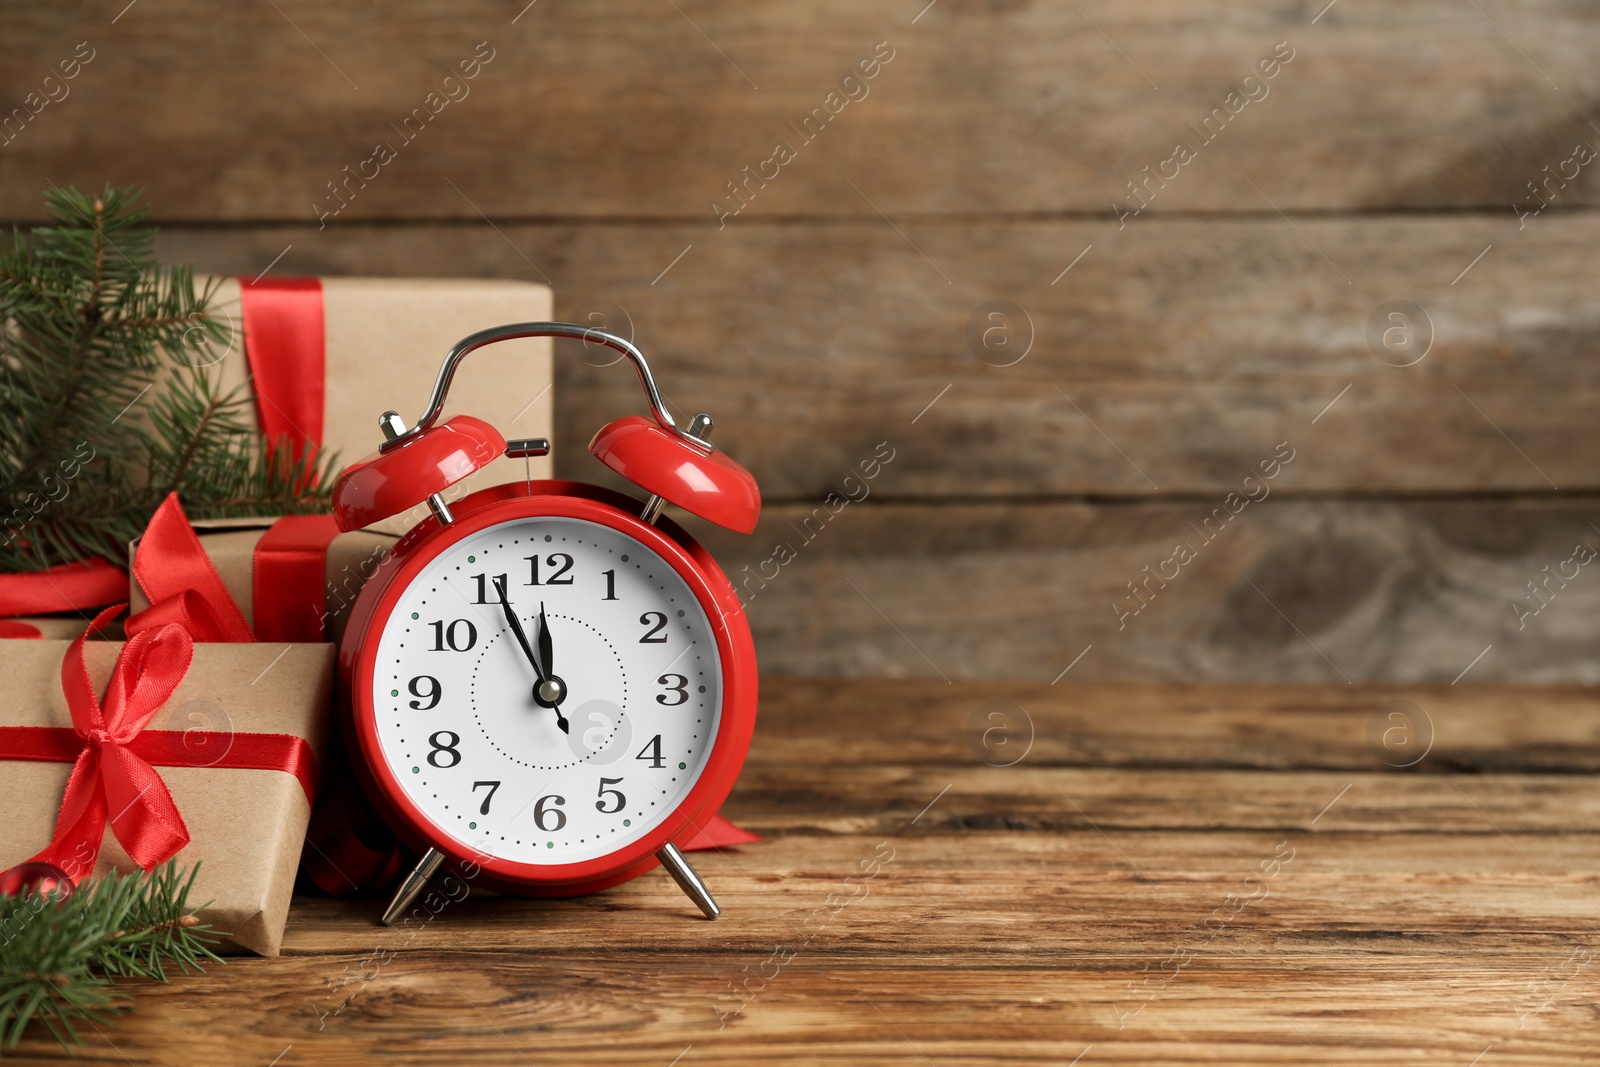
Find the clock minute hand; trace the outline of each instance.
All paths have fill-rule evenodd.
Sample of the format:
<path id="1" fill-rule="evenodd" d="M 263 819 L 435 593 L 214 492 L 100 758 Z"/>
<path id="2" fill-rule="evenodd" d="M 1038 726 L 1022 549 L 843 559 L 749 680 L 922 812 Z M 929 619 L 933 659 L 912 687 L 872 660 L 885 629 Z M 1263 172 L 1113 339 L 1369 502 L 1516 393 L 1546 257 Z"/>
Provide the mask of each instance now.
<path id="1" fill-rule="evenodd" d="M 550 703 L 542 698 L 544 691 L 551 688 L 551 683 L 533 650 L 518 616 L 509 604 L 505 582 L 496 578 L 494 585 L 500 597 L 500 602 L 507 622 L 527 660 L 534 669 L 538 682 L 534 689 L 534 700 L 542 706 L 552 707 L 556 714 L 558 726 L 565 733 L 570 732 L 568 722 L 557 704 L 560 702 Z"/>
<path id="2" fill-rule="evenodd" d="M 508 602 L 506 586 L 503 580 L 497 577 L 493 583 L 500 597 L 499 603 L 503 610 L 505 618 L 525 656 L 533 667 L 540 683 L 547 680 L 541 664 L 534 654 L 517 614 Z"/>

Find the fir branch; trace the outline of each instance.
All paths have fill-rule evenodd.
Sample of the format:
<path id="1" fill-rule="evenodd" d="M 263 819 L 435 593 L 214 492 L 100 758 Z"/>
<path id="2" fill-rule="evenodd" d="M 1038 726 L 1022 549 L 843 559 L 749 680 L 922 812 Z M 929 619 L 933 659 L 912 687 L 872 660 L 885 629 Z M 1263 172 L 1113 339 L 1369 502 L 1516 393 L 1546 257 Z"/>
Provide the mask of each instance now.
<path id="1" fill-rule="evenodd" d="M 169 443 L 177 444 L 178 451 L 171 464 L 171 470 L 166 479 L 165 492 L 176 491 L 182 484 L 200 449 L 205 445 L 224 407 L 225 399 L 210 392 L 208 379 L 200 378 L 201 390 L 194 395 L 199 402 L 194 406 L 196 415 L 191 433 L 180 434 L 178 421 L 163 424 Z M 177 396 L 183 396 L 181 386 Z"/>
<path id="2" fill-rule="evenodd" d="M 161 266 L 137 190 L 109 187 L 97 196 L 53 188 L 45 194 L 51 224 L 13 235 L 9 248 L 0 249 L 0 571 L 34 570 L 97 556 L 124 563 L 128 541 L 137 536 L 168 492 L 177 492 L 190 516 L 267 515 L 325 510 L 336 464 L 331 457 L 291 463 L 285 448 L 268 449 L 256 427 L 247 393 L 217 394 L 218 368 L 198 367 L 192 357 L 230 340 L 231 323 L 212 308 L 222 279 L 199 285 L 190 266 Z"/>
<path id="3" fill-rule="evenodd" d="M 199 921 L 188 899 L 199 864 L 186 874 L 171 861 L 150 872 L 127 876 L 114 871 L 79 885 L 73 896 L 61 902 L 36 892 L 0 899 L 0 1049 L 14 1049 L 30 1022 L 40 1022 L 65 1046 L 82 1045 L 76 1026 L 82 1022 L 99 1023 L 129 1007 L 126 996 L 115 991 L 113 977 L 143 977 L 167 982 L 170 966 L 184 971 L 203 970 L 204 961 L 223 962 L 210 948 L 224 935 Z"/>

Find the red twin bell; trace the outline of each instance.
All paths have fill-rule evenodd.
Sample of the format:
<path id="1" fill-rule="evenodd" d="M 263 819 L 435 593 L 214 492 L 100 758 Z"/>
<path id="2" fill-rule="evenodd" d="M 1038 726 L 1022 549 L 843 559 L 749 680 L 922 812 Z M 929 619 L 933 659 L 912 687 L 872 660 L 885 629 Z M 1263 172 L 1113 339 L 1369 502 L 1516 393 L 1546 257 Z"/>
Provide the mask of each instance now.
<path id="1" fill-rule="evenodd" d="M 470 415 L 458 415 L 436 425 L 449 384 L 462 357 L 483 345 L 514 338 L 544 336 L 566 337 L 605 344 L 632 358 L 648 397 L 654 420 L 632 415 L 610 422 L 591 438 L 590 451 L 609 468 L 652 495 L 707 520 L 740 533 L 753 533 L 760 511 L 760 492 L 754 477 L 742 466 L 718 451 L 709 443 L 710 416 L 697 415 L 686 430 L 678 428 L 663 404 L 648 364 L 633 344 L 602 331 L 570 324 L 532 323 L 486 330 L 461 341 L 447 358 L 426 413 L 414 428 L 406 429 L 396 413 L 387 412 L 380 423 L 388 440 L 379 451 L 345 468 L 333 490 L 333 511 L 341 530 L 358 529 L 425 503 L 502 455 L 522 456 L 546 454 L 549 443 L 538 439 L 507 441 L 491 424 Z"/>

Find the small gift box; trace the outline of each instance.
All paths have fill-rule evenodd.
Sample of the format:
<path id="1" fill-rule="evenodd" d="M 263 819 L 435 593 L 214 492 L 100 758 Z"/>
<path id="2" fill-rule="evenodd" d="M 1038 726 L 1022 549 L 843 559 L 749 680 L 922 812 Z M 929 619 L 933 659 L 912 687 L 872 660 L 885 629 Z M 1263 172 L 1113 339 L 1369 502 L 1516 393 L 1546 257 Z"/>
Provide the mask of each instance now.
<path id="1" fill-rule="evenodd" d="M 202 920 L 231 935 L 223 948 L 275 955 L 280 946 L 327 724 L 334 665 L 333 647 L 325 644 L 195 644 L 183 627 L 167 624 L 140 629 L 129 641 L 0 641 L 0 669 L 8 683 L 0 692 L 0 754 L 8 787 L 0 793 L 0 868 L 34 859 L 58 865 L 76 880 L 112 869 L 152 868 L 172 857 L 182 866 L 200 865 L 191 899 L 203 903 Z M 95 624 L 107 622 L 120 606 L 103 613 Z"/>
<path id="2" fill-rule="evenodd" d="M 225 619 L 193 629 L 198 640 L 244 640 L 247 633 L 262 641 L 339 641 L 359 590 L 398 538 L 375 530 L 339 533 L 331 516 L 291 516 L 275 519 L 187 520 L 174 497 L 159 508 L 142 537 L 129 546 L 134 583 L 130 595 L 132 610 L 142 612 L 152 604 L 197 591 L 220 617 L 237 613 L 240 625 L 229 631 Z M 218 580 L 225 598 L 214 589 Z"/>
<path id="3" fill-rule="evenodd" d="M 223 390 L 244 385 L 255 403 L 261 428 L 269 439 L 285 437 L 337 455 L 342 466 L 374 451 L 383 440 L 377 418 L 391 408 L 414 422 L 422 413 L 444 357 L 456 342 L 489 326 L 550 319 L 553 295 L 546 285 L 512 280 L 380 278 L 274 278 L 223 278 L 212 305 L 231 324 L 229 343 L 197 353 L 197 360 L 214 364 Z M 509 438 L 550 437 L 553 417 L 551 339 L 538 337 L 493 345 L 463 362 L 453 381 L 444 417 L 464 412 L 488 421 Z M 526 461 L 502 458 L 467 481 L 463 492 L 526 476 L 551 477 L 548 457 Z"/>
<path id="4" fill-rule="evenodd" d="M 174 623 L 199 641 L 225 643 L 337 641 L 361 585 L 375 570 L 396 538 L 366 530 L 339 534 L 330 516 L 292 516 L 274 520 L 222 520 L 191 525 L 175 495 L 166 499 L 130 549 L 137 627 Z M 330 737 L 319 792 L 321 797 L 312 814 L 303 868 L 310 883 L 332 896 L 377 891 L 397 877 L 405 860 L 404 852 L 355 788 L 337 738 Z"/>

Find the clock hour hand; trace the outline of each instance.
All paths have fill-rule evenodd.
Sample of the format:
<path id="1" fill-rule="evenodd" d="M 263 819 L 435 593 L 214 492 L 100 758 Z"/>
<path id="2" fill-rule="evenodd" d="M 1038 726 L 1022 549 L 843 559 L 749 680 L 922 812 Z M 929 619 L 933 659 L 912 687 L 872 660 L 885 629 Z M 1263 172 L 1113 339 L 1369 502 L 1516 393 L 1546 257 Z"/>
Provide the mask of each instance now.
<path id="1" fill-rule="evenodd" d="M 505 581 L 497 577 L 494 582 L 507 623 L 523 653 L 534 670 L 538 680 L 533 692 L 535 702 L 555 711 L 558 726 L 565 733 L 570 732 L 569 724 L 559 707 L 560 700 L 565 696 L 564 687 L 560 682 L 547 675 L 529 642 L 520 620 L 508 600 Z"/>
<path id="2" fill-rule="evenodd" d="M 539 631 L 537 639 L 537 649 L 544 674 L 548 677 L 554 677 L 553 664 L 553 643 L 545 612 L 544 604 L 541 600 L 539 619 Z"/>

